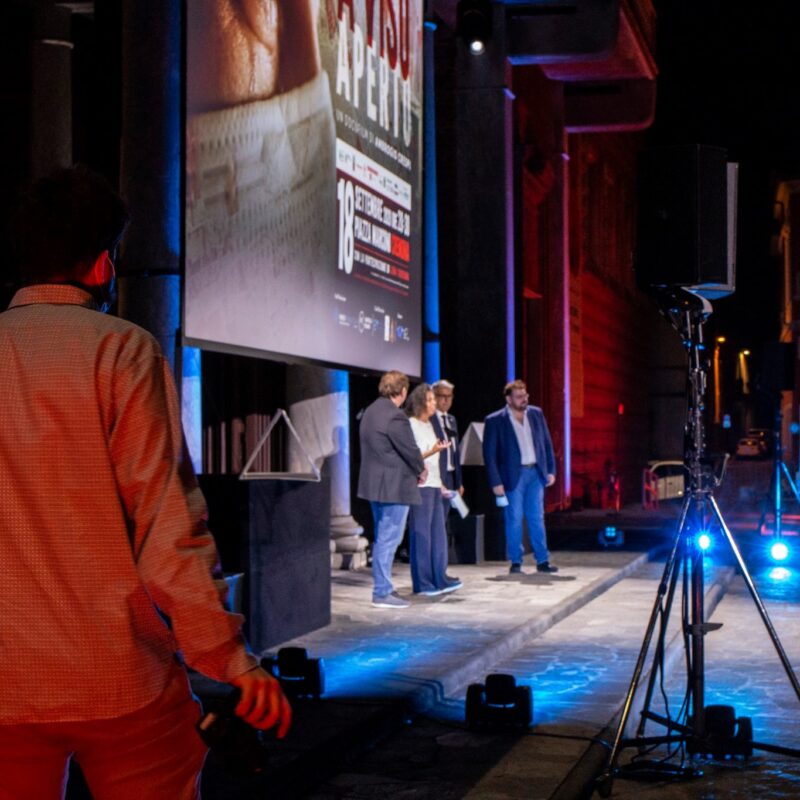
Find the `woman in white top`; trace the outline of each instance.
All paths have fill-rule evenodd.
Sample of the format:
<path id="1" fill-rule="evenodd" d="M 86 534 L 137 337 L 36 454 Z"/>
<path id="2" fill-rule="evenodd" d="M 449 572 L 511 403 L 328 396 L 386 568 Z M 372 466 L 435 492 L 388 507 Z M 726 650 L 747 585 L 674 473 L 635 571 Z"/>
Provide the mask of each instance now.
<path id="1" fill-rule="evenodd" d="M 448 442 L 438 440 L 430 420 L 436 409 L 434 394 L 430 385 L 423 383 L 416 387 L 408 397 L 406 408 L 415 440 L 425 461 L 426 471 L 425 478 L 420 484 L 421 505 L 411 505 L 409 517 L 410 560 L 413 589 L 415 593 L 433 596 L 453 591 L 461 587 L 461 581 L 451 581 L 446 578 L 448 554 L 442 495 L 450 492 L 442 486 L 439 453 L 448 446 Z"/>

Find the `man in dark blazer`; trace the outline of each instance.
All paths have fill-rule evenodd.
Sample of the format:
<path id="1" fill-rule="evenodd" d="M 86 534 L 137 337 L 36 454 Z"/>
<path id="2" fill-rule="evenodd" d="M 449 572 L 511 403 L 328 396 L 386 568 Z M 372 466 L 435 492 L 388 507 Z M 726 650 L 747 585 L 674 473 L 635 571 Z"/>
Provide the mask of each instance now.
<path id="1" fill-rule="evenodd" d="M 443 485 L 448 489 L 464 494 L 458 450 L 458 429 L 455 417 L 449 413 L 453 402 L 454 392 L 454 384 L 446 380 L 442 379 L 432 385 L 436 403 L 436 414 L 430 419 L 438 440 L 446 440 L 450 442 L 450 447 L 440 452 L 440 472 Z"/>
<path id="2" fill-rule="evenodd" d="M 440 379 L 432 385 L 436 404 L 436 412 L 430 419 L 438 440 L 449 440 L 449 447 L 440 452 L 440 473 L 443 486 L 452 491 L 456 491 L 462 496 L 464 492 L 458 448 L 458 429 L 455 417 L 449 413 L 452 406 L 454 394 L 454 384 L 444 379 Z M 448 540 L 452 541 L 452 531 L 449 522 L 452 507 L 449 498 L 443 495 L 444 513 Z M 450 580 L 458 580 L 453 576 L 447 575 Z"/>
<path id="3" fill-rule="evenodd" d="M 375 527 L 372 557 L 372 566 L 374 583 L 372 605 L 376 607 L 407 608 L 411 604 L 395 592 L 391 579 L 391 570 L 396 550 L 402 539 L 410 505 L 417 505 L 421 503 L 418 481 L 426 473 L 422 455 L 415 441 L 408 418 L 400 409 L 408 394 L 409 381 L 406 375 L 396 370 L 383 375 L 379 384 L 379 397 L 365 410 L 360 423 L 360 442 L 361 458 L 358 489 L 358 497 L 370 501 Z"/>
<path id="4" fill-rule="evenodd" d="M 557 571 L 557 567 L 550 565 L 544 523 L 544 488 L 555 483 L 555 460 L 551 438 L 541 408 L 528 405 L 528 392 L 524 382 L 516 380 L 505 386 L 506 406 L 485 418 L 483 445 L 484 460 L 490 485 L 499 505 L 504 507 L 507 555 L 511 563 L 510 573 L 520 573 L 523 555 L 522 538 L 522 519 L 527 520 L 529 537 L 538 571 L 548 573 Z"/>

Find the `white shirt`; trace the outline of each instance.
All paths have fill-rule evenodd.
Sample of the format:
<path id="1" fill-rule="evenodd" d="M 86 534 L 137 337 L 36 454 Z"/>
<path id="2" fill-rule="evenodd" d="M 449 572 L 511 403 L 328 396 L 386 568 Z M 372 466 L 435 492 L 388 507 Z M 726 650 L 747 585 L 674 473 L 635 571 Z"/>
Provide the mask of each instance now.
<path id="1" fill-rule="evenodd" d="M 412 416 L 410 422 L 413 434 L 418 447 L 423 454 L 436 445 L 438 439 L 430 421 L 424 422 Z M 420 484 L 420 488 L 440 488 L 442 484 L 439 466 L 439 451 L 425 458 L 425 465 L 428 470 L 427 478 L 424 483 Z"/>
<path id="2" fill-rule="evenodd" d="M 453 456 L 455 445 L 455 441 L 450 439 L 450 444 L 446 450 L 447 466 L 447 471 L 451 472 L 455 471 L 455 466 Z M 447 419 L 448 415 L 443 412 L 436 411 L 444 436 L 449 439 Z"/>
<path id="3" fill-rule="evenodd" d="M 537 460 L 534 447 L 531 428 L 526 411 L 524 414 L 522 424 L 519 423 L 511 410 L 509 413 L 513 429 L 516 436 L 520 452 L 521 460 L 521 465 L 528 465 L 535 464 Z"/>

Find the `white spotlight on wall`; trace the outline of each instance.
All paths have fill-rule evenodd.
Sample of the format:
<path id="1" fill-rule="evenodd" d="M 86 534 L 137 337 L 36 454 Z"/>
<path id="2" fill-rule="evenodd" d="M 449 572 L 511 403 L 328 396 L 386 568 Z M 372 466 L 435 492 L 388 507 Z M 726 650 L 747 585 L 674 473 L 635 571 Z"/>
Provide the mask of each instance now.
<path id="1" fill-rule="evenodd" d="M 479 55 L 485 52 L 486 44 L 491 37 L 492 29 L 492 9 L 490 0 L 459 0 L 457 8 L 457 31 L 473 55 Z"/>

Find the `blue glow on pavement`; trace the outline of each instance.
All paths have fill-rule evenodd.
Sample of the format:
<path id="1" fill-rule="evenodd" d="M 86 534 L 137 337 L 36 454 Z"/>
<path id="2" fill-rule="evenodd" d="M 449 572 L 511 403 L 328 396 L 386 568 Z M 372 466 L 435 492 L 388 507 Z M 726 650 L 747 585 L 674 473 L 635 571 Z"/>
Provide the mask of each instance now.
<path id="1" fill-rule="evenodd" d="M 788 580 L 792 575 L 791 571 L 784 567 L 774 567 L 768 573 L 770 580 L 780 582 Z"/>

